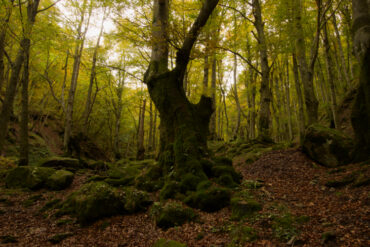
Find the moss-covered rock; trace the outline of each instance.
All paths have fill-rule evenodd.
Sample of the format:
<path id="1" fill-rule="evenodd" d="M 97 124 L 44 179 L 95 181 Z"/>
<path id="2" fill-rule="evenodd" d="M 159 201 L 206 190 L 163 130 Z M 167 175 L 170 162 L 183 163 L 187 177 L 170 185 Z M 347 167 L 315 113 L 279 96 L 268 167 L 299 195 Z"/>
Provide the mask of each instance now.
<path id="1" fill-rule="evenodd" d="M 135 189 L 137 188 L 130 187 L 129 188 L 125 188 L 124 193 L 125 198 L 125 202 L 124 206 L 125 208 L 128 213 L 134 213 L 142 211 L 147 209 L 153 202 L 150 198 L 148 194 L 148 193 Z"/>
<path id="2" fill-rule="evenodd" d="M 216 183 L 220 185 L 224 186 L 228 188 L 234 188 L 238 187 L 238 185 L 234 180 L 230 174 L 225 174 L 221 176 L 215 180 Z"/>
<path id="3" fill-rule="evenodd" d="M 305 134 L 303 140 L 303 151 L 311 158 L 315 161 L 327 167 L 335 167 L 347 164 L 352 160 L 350 154 L 353 147 L 353 141 L 347 137 L 339 131 L 315 124 L 310 126 L 306 129 Z"/>
<path id="4" fill-rule="evenodd" d="M 231 199 L 231 205 L 232 213 L 231 218 L 234 220 L 240 220 L 246 217 L 248 217 L 261 210 L 262 209 L 262 205 L 258 202 L 255 200 L 250 198 L 246 199 L 238 197 L 235 197 Z"/>
<path id="5" fill-rule="evenodd" d="M 168 228 L 176 226 L 180 226 L 186 222 L 191 221 L 196 217 L 196 215 L 192 209 L 184 207 L 179 203 L 168 202 L 164 206 L 158 203 L 153 206 L 151 211 L 154 218 L 157 226 L 164 229 L 168 229 Z"/>
<path id="6" fill-rule="evenodd" d="M 88 162 L 87 168 L 97 171 L 107 171 L 109 169 L 109 165 L 105 162 L 100 160 L 101 161 L 93 161 L 89 163 Z"/>
<path id="7" fill-rule="evenodd" d="M 189 191 L 195 191 L 197 187 L 198 184 L 203 181 L 209 179 L 203 174 L 200 175 L 202 176 L 195 175 L 191 173 L 188 173 L 181 177 L 180 187 L 182 192 L 185 193 Z"/>
<path id="8" fill-rule="evenodd" d="M 34 190 L 42 187 L 45 183 L 49 176 L 55 173 L 55 169 L 43 167 L 29 167 L 26 166 L 22 167 L 18 167 L 13 169 L 9 171 L 5 179 L 6 187 L 9 188 L 26 188 Z"/>
<path id="9" fill-rule="evenodd" d="M 79 223 L 83 224 L 87 224 L 103 217 L 126 213 L 125 204 L 126 203 L 125 194 L 119 191 L 113 187 L 104 182 L 92 182 L 83 186 L 77 191 L 68 196 L 65 202 L 63 202 L 62 207 L 57 215 L 70 214 L 74 215 L 77 219 Z"/>
<path id="10" fill-rule="evenodd" d="M 172 240 L 160 239 L 154 243 L 153 247 L 186 247 L 186 245 L 179 242 Z"/>
<path id="11" fill-rule="evenodd" d="M 85 168 L 84 167 L 84 164 L 77 159 L 65 157 L 51 157 L 41 162 L 40 167 L 50 167 L 58 169 L 76 170 Z"/>
<path id="12" fill-rule="evenodd" d="M 231 192 L 230 190 L 225 188 L 215 187 L 214 186 L 204 190 L 200 190 L 190 193 L 190 195 L 184 200 L 186 204 L 190 206 L 191 207 L 200 209 L 207 212 L 212 212 L 217 211 L 229 205 L 230 203 Z"/>
<path id="13" fill-rule="evenodd" d="M 46 187 L 52 190 L 62 190 L 70 186 L 74 178 L 74 174 L 72 172 L 64 170 L 58 170 L 46 179 Z"/>

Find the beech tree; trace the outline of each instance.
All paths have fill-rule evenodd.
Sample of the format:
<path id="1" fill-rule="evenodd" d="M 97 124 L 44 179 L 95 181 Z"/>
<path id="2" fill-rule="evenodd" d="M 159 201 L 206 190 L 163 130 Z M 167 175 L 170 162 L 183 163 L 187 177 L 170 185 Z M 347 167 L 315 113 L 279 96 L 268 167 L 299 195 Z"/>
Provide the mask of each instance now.
<path id="1" fill-rule="evenodd" d="M 154 0 L 152 35 L 152 53 L 149 66 L 144 76 L 144 80 L 147 85 L 150 96 L 159 112 L 161 119 L 161 125 L 160 162 L 163 168 L 168 171 L 173 164 L 175 171 L 179 172 L 180 170 L 190 172 L 198 176 L 200 171 L 203 175 L 199 162 L 202 157 L 207 156 L 207 139 L 209 131 L 209 126 L 210 118 L 213 112 L 212 103 L 212 99 L 203 95 L 198 104 L 194 104 L 190 103 L 186 96 L 183 85 L 184 78 L 192 49 L 199 35 L 200 31 L 207 21 L 212 12 L 218 3 L 218 0 L 205 0 L 198 16 L 186 36 L 181 48 L 177 51 L 175 68 L 171 70 L 168 69 L 168 30 L 169 0 Z"/>

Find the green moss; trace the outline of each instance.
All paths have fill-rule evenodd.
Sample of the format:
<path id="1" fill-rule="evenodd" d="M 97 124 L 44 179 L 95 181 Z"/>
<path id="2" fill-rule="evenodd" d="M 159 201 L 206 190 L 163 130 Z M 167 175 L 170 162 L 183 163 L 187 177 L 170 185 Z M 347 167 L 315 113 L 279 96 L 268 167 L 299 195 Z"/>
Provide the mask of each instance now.
<path id="1" fill-rule="evenodd" d="M 71 219 L 61 219 L 57 221 L 56 224 L 57 226 L 61 226 L 68 225 L 73 223 L 73 220 Z"/>
<path id="2" fill-rule="evenodd" d="M 226 157 L 214 157 L 213 160 L 216 166 L 232 166 L 232 160 Z"/>
<path id="3" fill-rule="evenodd" d="M 160 198 L 161 200 L 165 200 L 171 198 L 175 198 L 175 195 L 181 191 L 181 187 L 179 183 L 175 181 L 170 181 L 166 183 L 165 184 L 161 190 L 160 194 Z"/>
<path id="4" fill-rule="evenodd" d="M 192 193 L 185 199 L 185 203 L 190 206 L 194 208 L 197 208 L 207 212 L 212 212 L 217 211 L 229 205 L 230 201 L 231 193 L 229 189 L 216 187 L 210 187 L 209 189 L 205 190 L 200 190 Z"/>
<path id="5" fill-rule="evenodd" d="M 195 190 L 199 191 L 202 190 L 206 190 L 212 186 L 212 182 L 208 180 L 205 180 L 201 182 L 197 185 L 197 189 Z"/>
<path id="6" fill-rule="evenodd" d="M 5 180 L 7 188 L 26 188 L 35 190 L 41 188 L 45 183 L 48 177 L 52 175 L 56 171 L 51 168 L 37 167 L 24 167 L 18 167 L 11 170 L 8 173 Z"/>
<path id="7" fill-rule="evenodd" d="M 243 218 L 252 216 L 255 213 L 261 210 L 262 210 L 262 205 L 258 202 L 255 200 L 250 198 L 246 199 L 244 199 L 239 197 L 235 197 L 231 199 L 231 206 L 232 212 L 231 219 L 234 220 L 242 220 Z"/>
<path id="8" fill-rule="evenodd" d="M 351 160 L 351 156 L 350 154 L 352 150 L 353 144 L 352 140 L 347 137 L 339 131 L 315 124 L 310 126 L 306 129 L 304 138 L 302 146 L 305 153 L 311 158 L 315 161 L 325 166 L 330 167 L 336 167 L 342 165 L 348 164 Z"/>
<path id="9" fill-rule="evenodd" d="M 30 207 L 34 205 L 37 201 L 42 200 L 44 199 L 42 195 L 38 194 L 38 195 L 31 196 L 26 200 L 22 202 L 22 205 L 26 207 Z"/>
<path id="10" fill-rule="evenodd" d="M 103 181 L 112 186 L 118 187 L 119 186 L 125 186 L 134 185 L 135 177 L 125 177 L 121 178 L 107 178 Z M 96 180 L 94 181 L 98 181 L 100 180 Z"/>
<path id="11" fill-rule="evenodd" d="M 55 199 L 48 201 L 40 210 L 40 212 L 44 212 L 58 207 L 58 205 L 61 201 L 61 199 Z"/>
<path id="12" fill-rule="evenodd" d="M 214 162 L 210 160 L 206 159 L 202 159 L 200 162 L 201 165 L 203 170 L 207 177 L 211 177 L 212 175 L 212 167 L 214 166 Z"/>
<path id="13" fill-rule="evenodd" d="M 94 182 L 92 183 L 86 184 L 77 191 L 68 196 L 65 202 L 63 202 L 62 207 L 57 215 L 70 214 L 74 215 L 77 218 L 78 222 L 84 225 L 92 222 L 103 217 L 121 214 L 126 212 L 125 206 L 125 196 L 113 187 L 103 182 Z"/>
<path id="14" fill-rule="evenodd" d="M 203 181 L 208 180 L 206 176 L 197 176 L 191 173 L 186 173 L 182 178 L 180 183 L 180 187 L 182 192 L 185 193 L 189 191 L 195 191 L 197 187 L 198 184 Z M 203 175 L 202 173 L 201 175 Z"/>
<path id="15" fill-rule="evenodd" d="M 59 170 L 57 171 L 47 178 L 46 182 L 46 186 L 50 189 L 55 190 L 62 190 L 70 186 L 74 178 L 74 174 L 71 172 L 64 170 Z"/>
<path id="16" fill-rule="evenodd" d="M 351 174 L 339 180 L 330 180 L 325 183 L 325 186 L 330 187 L 337 188 L 345 186 L 355 181 L 355 177 Z"/>
<path id="17" fill-rule="evenodd" d="M 181 204 L 177 203 L 169 202 L 163 206 L 160 204 L 155 204 L 152 208 L 151 212 L 154 217 L 157 226 L 164 229 L 168 229 L 168 228 L 176 226 L 180 226 L 185 223 L 194 219 L 195 219 L 196 215 L 192 209 L 184 207 Z"/>
<path id="18" fill-rule="evenodd" d="M 243 187 L 247 189 L 257 189 L 262 187 L 263 186 L 263 182 L 260 180 L 243 180 L 242 184 L 242 188 Z"/>
<path id="19" fill-rule="evenodd" d="M 227 166 L 215 166 L 212 168 L 212 172 L 215 178 L 220 177 L 224 175 L 230 175 L 235 183 L 240 184 L 241 180 L 242 177 L 240 173 L 237 173 L 233 167 Z"/>
<path id="20" fill-rule="evenodd" d="M 233 226 L 230 232 L 231 243 L 228 245 L 229 247 L 240 246 L 244 246 L 246 243 L 255 241 L 258 237 L 258 236 L 255 229 L 251 227 L 242 225 Z"/>
<path id="21" fill-rule="evenodd" d="M 146 192 L 140 191 L 135 188 L 131 187 L 127 188 L 126 187 L 124 191 L 125 197 L 125 202 L 124 207 L 128 213 L 134 213 L 142 211 L 147 209 L 153 202 L 150 198 L 148 194 Z"/>
<path id="22" fill-rule="evenodd" d="M 40 167 L 49 167 L 61 169 L 74 170 L 82 169 L 84 168 L 84 164 L 77 159 L 70 158 L 66 157 L 51 157 L 41 162 Z"/>
<path id="23" fill-rule="evenodd" d="M 153 165 L 144 170 L 140 175 L 136 177 L 135 182 L 136 188 L 150 192 L 152 192 L 157 191 L 162 188 L 164 183 L 163 181 L 162 172 L 162 168 L 158 165 Z"/>
<path id="24" fill-rule="evenodd" d="M 335 241 L 336 239 L 336 234 L 334 232 L 328 231 L 330 232 L 326 232 L 322 234 L 322 243 L 325 244 L 331 241 Z"/>
<path id="25" fill-rule="evenodd" d="M 225 174 L 221 176 L 215 180 L 216 183 L 222 186 L 224 186 L 228 188 L 234 188 L 238 187 L 238 184 L 235 182 L 230 174 Z"/>
<path id="26" fill-rule="evenodd" d="M 364 174 L 362 172 L 355 180 L 353 185 L 354 187 L 358 187 L 365 186 L 370 184 L 370 178 Z"/>
<path id="27" fill-rule="evenodd" d="M 186 247 L 186 245 L 179 242 L 172 240 L 161 239 L 157 240 L 154 244 L 153 247 Z"/>

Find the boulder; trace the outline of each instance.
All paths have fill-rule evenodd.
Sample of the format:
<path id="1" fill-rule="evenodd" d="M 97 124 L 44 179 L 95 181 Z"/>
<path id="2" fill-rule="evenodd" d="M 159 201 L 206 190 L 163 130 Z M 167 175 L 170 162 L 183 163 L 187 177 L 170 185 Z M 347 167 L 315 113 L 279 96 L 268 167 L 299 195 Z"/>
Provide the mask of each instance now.
<path id="1" fill-rule="evenodd" d="M 126 203 L 125 196 L 122 192 L 104 182 L 93 182 L 84 185 L 77 191 L 69 195 L 67 199 L 63 202 L 61 210 L 56 215 L 73 214 L 77 219 L 77 221 L 83 225 L 90 223 L 98 219 L 109 216 L 126 213 L 125 204 Z"/>
<path id="2" fill-rule="evenodd" d="M 192 220 L 196 217 L 196 215 L 192 209 L 184 207 L 179 203 L 168 202 L 168 203 L 164 205 L 158 204 L 160 203 L 155 204 L 152 208 L 152 214 L 154 217 L 157 226 L 163 229 L 167 229 L 171 227 L 178 226 L 180 226 L 185 223 Z"/>
<path id="3" fill-rule="evenodd" d="M 336 167 L 347 164 L 351 162 L 351 158 L 350 154 L 353 147 L 353 143 L 351 139 L 347 137 L 339 131 L 315 124 L 310 126 L 306 129 L 304 137 L 302 146 L 304 151 L 310 158 L 324 166 L 329 167 Z"/>
<path id="4" fill-rule="evenodd" d="M 58 170 L 49 177 L 47 178 L 46 183 L 46 187 L 53 190 L 62 190 L 68 187 L 72 182 L 74 178 L 74 174 L 72 172 L 64 170 Z"/>
<path id="5" fill-rule="evenodd" d="M 84 167 L 83 163 L 82 163 L 77 159 L 65 157 L 52 157 L 43 161 L 40 165 L 40 167 L 50 167 L 58 169 L 65 169 L 74 171 L 79 169 L 83 169 Z"/>
<path id="6" fill-rule="evenodd" d="M 204 190 L 199 190 L 192 193 L 185 199 L 185 203 L 191 207 L 200 209 L 207 212 L 214 212 L 219 210 L 229 205 L 230 203 L 231 192 L 229 189 L 218 187 L 214 187 L 214 186 L 208 188 Z"/>
<path id="7" fill-rule="evenodd" d="M 33 190 L 39 189 L 39 188 L 43 187 L 48 178 L 54 173 L 55 173 L 55 169 L 44 167 L 36 167 L 24 166 L 22 167 L 17 167 L 9 171 L 5 179 L 6 187 L 9 188 L 27 188 Z"/>

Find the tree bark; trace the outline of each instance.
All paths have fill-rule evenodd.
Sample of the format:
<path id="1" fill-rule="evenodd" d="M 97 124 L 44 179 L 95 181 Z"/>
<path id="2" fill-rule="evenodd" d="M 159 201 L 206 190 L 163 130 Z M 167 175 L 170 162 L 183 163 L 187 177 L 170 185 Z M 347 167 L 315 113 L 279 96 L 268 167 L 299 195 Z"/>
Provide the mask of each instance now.
<path id="1" fill-rule="evenodd" d="M 295 85 L 296 92 L 297 96 L 298 106 L 298 120 L 299 132 L 299 136 L 300 142 L 302 142 L 303 134 L 304 136 L 305 124 L 305 117 L 304 112 L 303 97 L 300 82 L 298 67 L 298 65 L 295 53 L 294 52 L 292 57 L 293 61 L 293 69 Z"/>
<path id="2" fill-rule="evenodd" d="M 90 114 L 91 114 L 92 108 L 92 97 L 93 85 L 96 78 L 96 64 L 97 60 L 98 50 L 100 46 L 100 42 L 103 32 L 104 28 L 104 24 L 106 17 L 106 9 L 104 9 L 103 18 L 102 22 L 96 45 L 94 50 L 92 64 L 90 75 L 90 81 L 85 105 L 85 109 L 83 114 L 83 118 L 84 126 L 87 126 Z"/>
<path id="3" fill-rule="evenodd" d="M 5 140 L 8 130 L 8 122 L 9 124 L 11 114 L 13 110 L 13 106 L 14 100 L 22 66 L 27 56 L 27 52 L 30 48 L 30 37 L 32 33 L 32 29 L 36 19 L 37 11 L 39 4 L 40 0 L 33 1 L 29 1 L 27 7 L 27 21 L 25 25 L 24 30 L 23 37 L 20 43 L 20 47 L 18 51 L 16 59 L 12 67 L 12 71 L 9 83 L 8 84 L 4 101 L 2 109 L 0 116 L 0 155 L 3 151 Z"/>
<path id="4" fill-rule="evenodd" d="M 213 57 L 212 64 L 211 84 L 211 94 L 214 112 L 211 117 L 210 122 L 210 138 L 211 140 L 215 140 L 217 139 L 216 122 L 216 98 L 216 78 L 217 62 L 215 54 Z"/>
<path id="5" fill-rule="evenodd" d="M 234 63 L 233 76 L 234 80 L 233 87 L 233 91 L 235 102 L 237 109 L 237 115 L 236 124 L 234 128 L 232 139 L 235 140 L 237 139 L 239 133 L 241 118 L 241 107 L 240 103 L 239 98 L 237 87 L 237 57 L 238 56 L 234 55 Z"/>
<path id="6" fill-rule="evenodd" d="M 327 25 L 325 23 L 324 30 L 324 37 L 325 55 L 327 66 L 328 79 L 329 83 L 331 100 L 331 110 L 335 127 L 336 128 L 338 128 L 337 115 L 337 102 L 335 90 L 334 80 L 334 76 L 333 74 L 334 70 L 334 66 L 332 58 L 330 52 L 330 46 L 327 29 Z"/>
<path id="7" fill-rule="evenodd" d="M 91 15 L 92 8 L 90 7 L 89 11 L 87 24 L 85 30 L 82 32 L 82 28 L 85 16 L 86 6 L 87 0 L 83 0 L 81 17 L 77 32 L 77 40 L 74 53 L 74 62 L 73 67 L 70 87 L 68 97 L 67 107 L 65 119 L 64 140 L 64 149 L 67 154 L 71 154 L 73 150 L 69 150 L 68 145 L 72 134 L 73 116 L 74 106 L 74 102 L 78 79 L 82 53 L 84 48 L 84 44 L 87 30 L 88 28 Z"/>
<path id="8" fill-rule="evenodd" d="M 270 80 L 269 76 L 270 70 L 268 62 L 267 47 L 264 29 L 264 24 L 262 18 L 260 0 L 253 0 L 252 4 L 253 8 L 253 14 L 255 18 L 254 25 L 257 31 L 257 35 L 258 47 L 260 56 L 261 68 L 262 80 L 261 78 L 260 99 L 260 106 L 258 128 L 258 138 L 266 139 L 270 137 L 270 121 L 271 115 L 270 111 L 271 95 L 269 84 Z"/>
<path id="9" fill-rule="evenodd" d="M 148 87 L 149 92 L 152 99 L 161 116 L 161 131 L 160 164 L 165 172 L 169 172 L 172 166 L 175 170 L 175 177 L 184 171 L 191 172 L 198 176 L 199 172 L 203 172 L 199 161 L 201 157 L 207 154 L 207 140 L 209 129 L 209 123 L 212 112 L 212 102 L 211 98 L 203 96 L 198 104 L 191 104 L 186 97 L 183 85 L 184 77 L 192 48 L 199 35 L 200 30 L 206 23 L 210 15 L 217 4 L 219 0 L 206 0 L 196 20 L 187 35 L 182 46 L 178 51 L 176 55 L 176 65 L 174 69 L 170 71 L 168 69 L 168 45 L 167 41 L 168 15 L 168 0 L 154 0 L 154 7 L 152 39 L 152 55 L 149 67 L 145 74 L 144 79 Z"/>
<path id="10" fill-rule="evenodd" d="M 353 0 L 353 16 L 354 20 L 353 24 L 354 44 L 354 50 L 357 58 L 359 59 L 361 68 L 359 84 L 351 117 L 352 125 L 355 132 L 355 146 L 354 157 L 355 161 L 362 161 L 370 158 L 370 80 L 370 3 L 366 0 Z"/>
<path id="11" fill-rule="evenodd" d="M 145 115 L 146 99 L 143 99 L 142 107 L 141 107 L 139 119 L 139 123 L 137 147 L 137 157 L 136 155 L 137 160 L 143 160 L 145 156 L 144 137 L 144 127 Z"/>
<path id="12" fill-rule="evenodd" d="M 318 122 L 318 102 L 314 92 L 313 75 L 314 64 L 317 57 L 318 45 L 320 29 L 320 21 L 321 15 L 320 10 L 322 9 L 318 5 L 318 18 L 317 31 L 313 43 L 311 55 L 310 66 L 307 62 L 306 55 L 306 46 L 302 23 L 302 0 L 293 0 L 294 4 L 294 12 L 295 30 L 296 40 L 295 47 L 298 64 L 302 83 L 307 115 L 308 117 L 308 125 Z"/>

